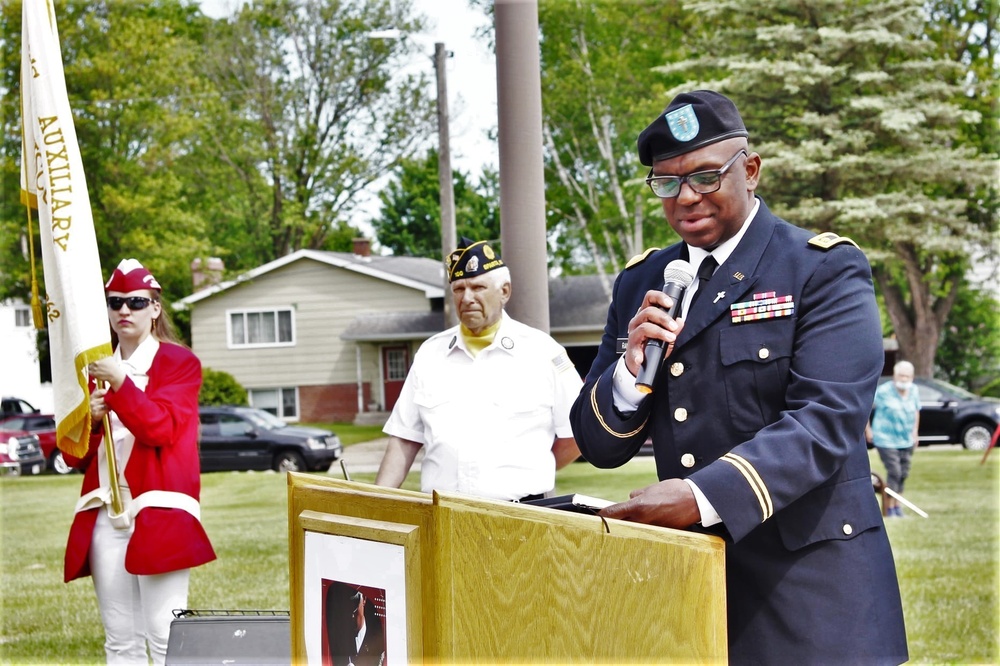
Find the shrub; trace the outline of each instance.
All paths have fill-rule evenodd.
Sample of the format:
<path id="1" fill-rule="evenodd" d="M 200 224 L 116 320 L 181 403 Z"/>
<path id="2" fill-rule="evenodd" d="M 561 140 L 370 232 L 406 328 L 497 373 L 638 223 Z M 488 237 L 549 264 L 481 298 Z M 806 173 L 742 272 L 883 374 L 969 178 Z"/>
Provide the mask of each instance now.
<path id="1" fill-rule="evenodd" d="M 988 397 L 1000 398 L 1000 378 L 993 380 L 986 384 L 978 391 L 981 396 Z"/>
<path id="2" fill-rule="evenodd" d="M 942 336 L 935 357 L 935 376 L 942 376 L 946 381 L 984 395 L 982 387 L 991 379 L 995 377 L 1000 363 L 1000 336 L 995 335 L 997 319 L 996 315 L 1000 304 L 988 289 L 965 285 L 959 291 L 957 299 L 942 330 Z"/>
<path id="3" fill-rule="evenodd" d="M 248 405 L 247 392 L 231 374 L 223 371 L 216 371 L 209 368 L 203 368 L 203 382 L 199 396 L 199 404 L 208 406 L 219 405 Z"/>

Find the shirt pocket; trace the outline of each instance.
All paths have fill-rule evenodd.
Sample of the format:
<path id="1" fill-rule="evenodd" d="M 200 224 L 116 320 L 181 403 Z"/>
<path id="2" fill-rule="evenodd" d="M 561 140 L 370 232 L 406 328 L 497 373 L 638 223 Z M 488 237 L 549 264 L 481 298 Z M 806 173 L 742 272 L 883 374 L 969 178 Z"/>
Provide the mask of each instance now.
<path id="1" fill-rule="evenodd" d="M 494 376 L 496 383 L 490 387 L 489 396 L 484 396 L 483 412 L 490 411 L 498 429 L 506 430 L 511 437 L 520 437 L 540 429 L 550 429 L 552 425 L 552 412 L 554 408 L 554 392 L 552 382 L 536 371 L 528 371 L 514 372 L 513 367 L 510 373 L 502 372 Z"/>
<path id="2" fill-rule="evenodd" d="M 776 420 L 785 406 L 785 393 L 787 386 L 794 336 L 794 317 L 778 321 L 750 323 L 720 330 L 720 356 L 722 364 L 728 409 L 733 424 L 741 432 L 752 434 Z"/>
<path id="3" fill-rule="evenodd" d="M 498 408 L 507 413 L 516 415 L 541 411 L 550 411 L 554 403 L 554 389 L 552 383 L 537 375 L 533 376 L 523 376 L 509 380 L 505 389 L 501 388 L 494 394 L 493 399 Z"/>

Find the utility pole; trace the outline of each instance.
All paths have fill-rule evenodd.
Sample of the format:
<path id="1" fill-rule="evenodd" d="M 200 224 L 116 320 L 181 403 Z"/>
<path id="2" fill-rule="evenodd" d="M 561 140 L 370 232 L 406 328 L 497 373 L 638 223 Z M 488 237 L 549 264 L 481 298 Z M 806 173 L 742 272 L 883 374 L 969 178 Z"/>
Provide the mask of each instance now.
<path id="1" fill-rule="evenodd" d="M 457 247 L 453 180 L 450 155 L 449 118 L 446 75 L 446 60 L 450 55 L 445 49 L 444 43 L 435 42 L 434 65 L 436 74 L 437 90 L 438 137 L 439 143 L 438 153 L 442 254 L 442 260 L 445 266 L 444 289 L 444 327 L 448 328 L 457 325 L 458 320 L 450 294 L 447 271 L 447 259 L 450 252 Z"/>

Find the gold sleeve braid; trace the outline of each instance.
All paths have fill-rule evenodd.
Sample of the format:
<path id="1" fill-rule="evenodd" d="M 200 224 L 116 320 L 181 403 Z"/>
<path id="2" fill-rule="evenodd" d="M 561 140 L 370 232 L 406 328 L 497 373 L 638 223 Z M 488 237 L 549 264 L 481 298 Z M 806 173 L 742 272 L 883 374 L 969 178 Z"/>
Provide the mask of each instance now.
<path id="1" fill-rule="evenodd" d="M 744 458 L 730 452 L 721 457 L 720 460 L 730 463 L 743 475 L 758 501 L 762 512 L 762 522 L 765 521 L 773 515 L 773 504 L 765 483 L 750 462 Z"/>
<path id="2" fill-rule="evenodd" d="M 606 432 L 618 438 L 624 439 L 632 437 L 640 432 L 645 426 L 648 418 L 644 420 L 642 424 L 636 429 L 627 433 L 620 433 L 612 429 L 604 420 L 597 403 L 596 391 L 600 378 L 595 382 L 591 391 L 590 400 L 592 409 L 596 418 Z"/>

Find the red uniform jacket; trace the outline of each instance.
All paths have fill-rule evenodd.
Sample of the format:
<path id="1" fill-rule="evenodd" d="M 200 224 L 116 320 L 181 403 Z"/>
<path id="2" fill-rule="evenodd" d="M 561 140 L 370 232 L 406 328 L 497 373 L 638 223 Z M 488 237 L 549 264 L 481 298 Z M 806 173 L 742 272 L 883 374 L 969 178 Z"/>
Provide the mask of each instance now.
<path id="1" fill-rule="evenodd" d="M 200 362 L 192 352 L 178 344 L 161 343 L 148 372 L 148 384 L 144 393 L 128 377 L 118 391 L 108 391 L 105 400 L 136 438 L 124 474 L 133 499 L 150 490 L 175 491 L 200 499 L 200 466 L 198 448 L 199 417 L 198 398 L 202 377 Z M 126 552 L 125 569 L 135 575 L 159 574 L 200 565 L 214 560 L 216 556 L 205 531 L 198 519 L 182 509 L 147 507 L 134 516 L 134 530 Z M 100 507 L 76 513 L 70 530 L 65 558 L 64 577 L 65 582 L 90 575 L 89 555 L 93 531 Z M 99 488 L 97 449 L 104 434 L 99 432 L 91 436 L 88 454 L 79 460 L 67 456 L 67 461 L 86 470 L 81 495 Z"/>

